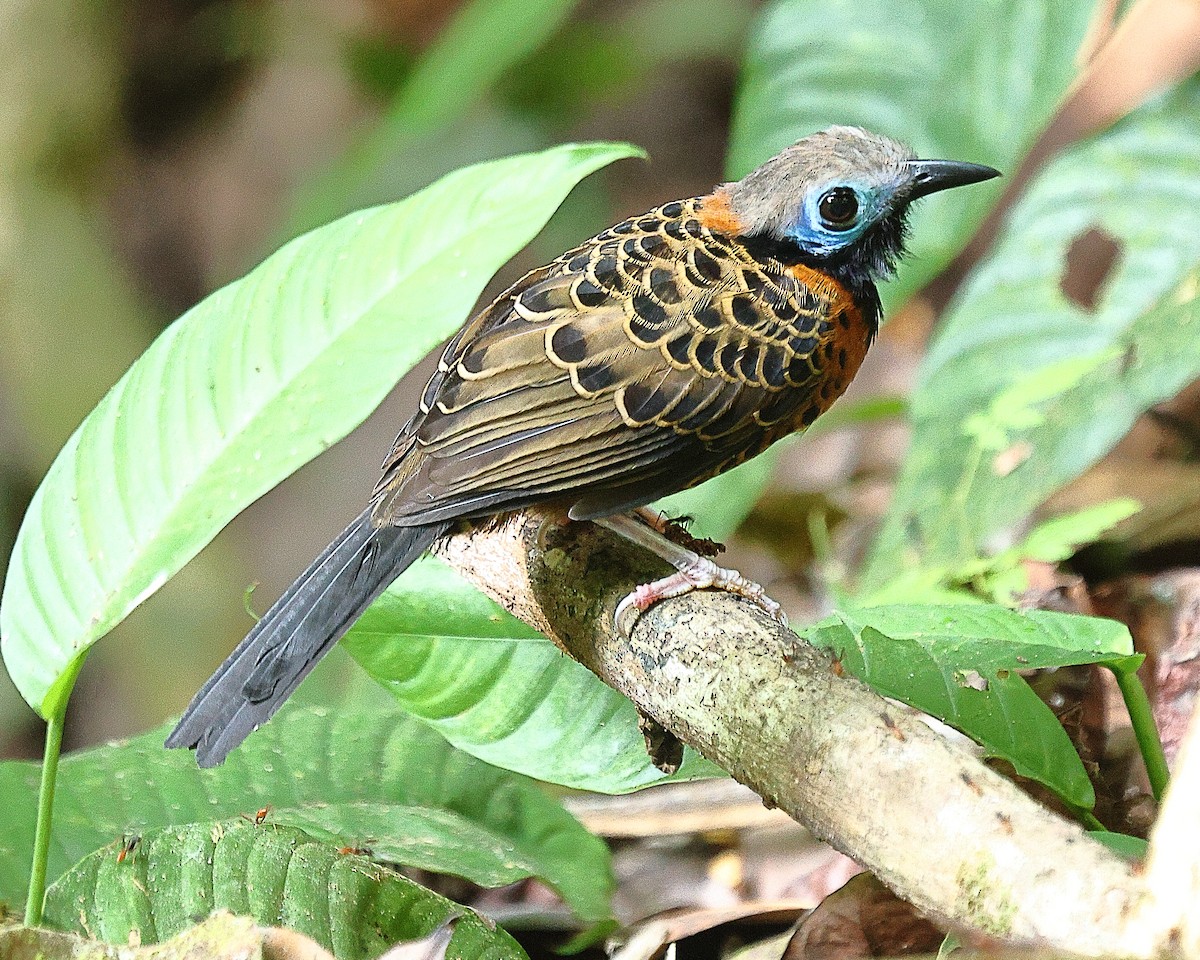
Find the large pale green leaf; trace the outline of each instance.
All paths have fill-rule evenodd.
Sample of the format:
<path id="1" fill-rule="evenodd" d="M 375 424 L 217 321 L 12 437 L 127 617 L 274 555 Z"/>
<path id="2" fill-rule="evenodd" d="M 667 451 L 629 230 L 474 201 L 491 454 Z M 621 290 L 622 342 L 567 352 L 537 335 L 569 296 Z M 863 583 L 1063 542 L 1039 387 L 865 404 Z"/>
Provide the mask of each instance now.
<path id="1" fill-rule="evenodd" d="M 341 644 L 413 714 L 431 724 L 454 745 L 493 764 L 563 785 L 609 793 L 628 791 L 669 779 L 650 762 L 633 705 L 532 629 L 472 588 L 437 560 L 429 559 L 417 562 L 361 617 Z M 721 774 L 717 768 L 688 749 L 684 765 L 672 779 L 690 779 Z"/>
<path id="2" fill-rule="evenodd" d="M 10 674 L 29 703 L 47 717 L 59 711 L 87 648 L 194 556 L 239 510 L 360 423 L 413 364 L 459 325 L 492 272 L 536 233 L 573 185 L 589 172 L 638 151 L 622 144 L 573 145 L 460 170 L 407 200 L 350 216 L 289 243 L 246 277 L 215 293 L 166 330 L 86 419 L 59 456 L 35 496 L 18 535 L 0 609 L 3 652 Z"/>
<path id="3" fill-rule="evenodd" d="M 868 572 L 867 582 L 874 587 L 908 565 L 954 565 L 1008 538 L 1013 528 L 1050 493 L 1091 466 L 1119 440 L 1142 412 L 1200 376 L 1200 132 L 1194 120 L 1200 110 L 1200 83 L 1195 82 L 1131 116 L 1107 134 L 1072 149 L 1049 165 L 1014 210 L 992 255 L 978 268 L 942 326 L 921 371 L 912 406 L 915 436 Z M 1120 248 L 1117 259 L 1092 308 L 1067 298 L 1061 286 L 1068 254 L 1075 243 L 1106 236 Z"/>
<path id="4" fill-rule="evenodd" d="M 340 852 L 334 844 L 319 842 L 298 828 L 234 819 L 147 831 L 133 850 L 122 858 L 120 841 L 89 855 L 63 875 L 47 891 L 45 922 L 52 927 L 112 943 L 156 943 L 177 935 L 217 908 L 252 917 L 261 924 L 297 930 L 331 950 L 341 960 L 368 960 L 397 942 L 421 939 L 457 915 L 447 955 L 470 960 L 523 960 L 525 954 L 506 932 L 418 884 L 357 854 Z"/>
<path id="5" fill-rule="evenodd" d="M 1038 611 L 1021 614 L 992 604 L 941 606 L 929 604 L 863 608 L 836 615 L 803 631 L 802 635 L 814 644 L 834 651 L 846 669 L 884 695 L 898 699 L 948 723 L 980 742 L 987 754 L 1009 761 L 1020 774 L 1043 782 L 1078 807 L 1091 808 L 1095 794 L 1083 766 L 1062 726 L 1019 674 L 1022 670 L 1100 662 L 1120 668 L 1132 657 L 1132 642 L 1126 626 L 1111 620 Z"/>
<path id="6" fill-rule="evenodd" d="M 775 0 L 766 6 L 752 37 L 735 109 L 729 164 L 731 174 L 737 177 L 800 137 L 834 123 L 858 125 L 909 142 L 921 156 L 984 162 L 1011 173 L 1049 116 L 1075 72 L 1073 56 L 1084 35 L 1094 4 L 1088 0 L 978 0 L 970 5 L 968 28 L 960 0 Z M 958 190 L 923 201 L 913 217 L 912 256 L 903 266 L 896 281 L 884 286 L 885 302 L 899 302 L 938 273 L 959 250 L 1000 191 L 999 183 Z"/>
<path id="7" fill-rule="evenodd" d="M 584 920 L 597 921 L 608 916 L 611 879 L 607 848 L 537 786 L 521 776 L 497 769 L 455 750 L 427 726 L 403 713 L 380 689 L 363 680 L 330 707 L 310 708 L 289 705 L 214 770 L 200 771 L 189 753 L 161 748 L 170 725 L 136 739 L 68 756 L 61 762 L 48 876 L 52 879 L 86 854 L 128 833 L 238 816 L 270 805 L 268 819 L 315 829 L 349 847 L 379 847 L 378 854 L 435 871 L 457 874 L 486 885 L 535 876 L 555 889 Z M 0 763 L 0 807 L 7 812 L 0 835 L 0 901 L 19 904 L 27 884 L 40 766 L 29 762 Z M 384 809 L 398 815 L 390 824 L 381 814 Z"/>

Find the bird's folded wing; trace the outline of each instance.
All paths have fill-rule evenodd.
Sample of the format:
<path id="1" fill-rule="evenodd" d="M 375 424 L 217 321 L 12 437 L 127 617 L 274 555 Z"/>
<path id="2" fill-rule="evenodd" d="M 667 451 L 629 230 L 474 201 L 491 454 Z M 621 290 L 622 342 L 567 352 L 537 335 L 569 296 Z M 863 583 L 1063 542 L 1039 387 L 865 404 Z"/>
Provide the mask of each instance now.
<path id="1" fill-rule="evenodd" d="M 782 265 L 758 264 L 730 239 L 680 227 L 695 200 L 679 204 L 683 217 L 651 216 L 618 226 L 531 275 L 474 320 L 449 345 L 424 394 L 420 413 L 396 442 L 377 491 L 376 522 L 412 523 L 505 509 L 576 493 L 587 496 L 591 514 L 631 506 L 706 479 L 729 463 L 754 454 L 819 411 L 822 363 L 830 360 L 835 326 L 831 301 L 799 283 Z"/>

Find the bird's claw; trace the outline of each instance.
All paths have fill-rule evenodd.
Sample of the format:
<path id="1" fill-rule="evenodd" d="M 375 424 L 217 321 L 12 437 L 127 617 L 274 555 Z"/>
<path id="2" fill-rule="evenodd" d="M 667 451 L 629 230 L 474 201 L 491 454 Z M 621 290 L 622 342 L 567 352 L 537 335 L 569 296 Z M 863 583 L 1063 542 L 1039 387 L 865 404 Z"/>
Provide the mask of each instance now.
<path id="1" fill-rule="evenodd" d="M 748 579 L 735 570 L 721 567 L 708 558 L 695 555 L 692 561 L 672 575 L 650 583 L 640 585 L 618 603 L 614 619 L 616 627 L 622 635 L 629 637 L 640 615 L 661 600 L 685 594 L 698 589 L 713 588 L 750 600 L 782 626 L 787 627 L 787 619 L 780 604 L 768 596 L 762 585 Z"/>

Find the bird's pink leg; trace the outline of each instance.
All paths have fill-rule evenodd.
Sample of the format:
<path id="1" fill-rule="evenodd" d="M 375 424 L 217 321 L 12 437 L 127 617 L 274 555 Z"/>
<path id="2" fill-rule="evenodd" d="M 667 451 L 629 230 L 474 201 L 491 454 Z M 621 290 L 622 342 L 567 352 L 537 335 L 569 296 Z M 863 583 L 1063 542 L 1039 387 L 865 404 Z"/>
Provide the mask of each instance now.
<path id="1" fill-rule="evenodd" d="M 621 601 L 617 608 L 615 620 L 620 627 L 631 614 L 643 612 L 661 600 L 704 588 L 714 588 L 749 599 L 786 627 L 787 620 L 780 605 L 768 596 L 762 586 L 744 577 L 735 570 L 720 567 L 715 562 L 673 542 L 638 518 L 639 514 L 597 518 L 594 522 L 648 550 L 674 566 L 677 572 L 670 576 L 638 587 Z"/>

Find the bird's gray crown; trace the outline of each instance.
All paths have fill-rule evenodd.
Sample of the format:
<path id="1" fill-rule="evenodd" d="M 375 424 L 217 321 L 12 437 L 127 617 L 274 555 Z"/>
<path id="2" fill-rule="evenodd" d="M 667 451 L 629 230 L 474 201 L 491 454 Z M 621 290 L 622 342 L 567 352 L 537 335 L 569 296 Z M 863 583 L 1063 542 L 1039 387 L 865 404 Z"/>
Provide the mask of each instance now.
<path id="1" fill-rule="evenodd" d="M 778 237 L 785 236 L 792 227 L 809 191 L 815 188 L 840 183 L 850 183 L 904 200 L 904 188 L 912 178 L 908 165 L 916 156 L 908 147 L 892 139 L 853 126 L 833 126 L 802 139 L 770 159 L 742 179 L 723 185 L 732 209 L 748 234 L 765 234 Z"/>

